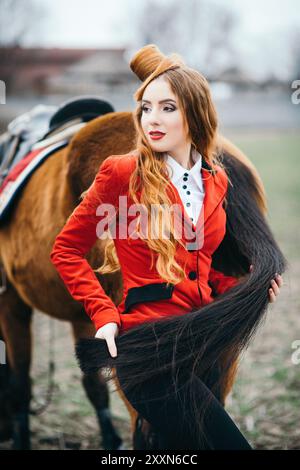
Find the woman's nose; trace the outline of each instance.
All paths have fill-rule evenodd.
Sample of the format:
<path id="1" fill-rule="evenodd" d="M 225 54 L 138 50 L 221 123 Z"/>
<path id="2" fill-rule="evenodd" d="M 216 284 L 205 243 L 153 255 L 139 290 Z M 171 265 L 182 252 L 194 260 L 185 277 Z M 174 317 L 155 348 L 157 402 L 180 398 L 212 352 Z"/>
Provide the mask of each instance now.
<path id="1" fill-rule="evenodd" d="M 156 116 L 151 116 L 151 117 L 149 122 L 151 126 L 156 126 L 160 125 L 160 121 L 158 117 Z"/>
<path id="2" fill-rule="evenodd" d="M 155 110 L 152 110 L 149 116 L 149 121 L 151 125 L 157 124 L 156 125 L 160 123 L 159 112 Z"/>

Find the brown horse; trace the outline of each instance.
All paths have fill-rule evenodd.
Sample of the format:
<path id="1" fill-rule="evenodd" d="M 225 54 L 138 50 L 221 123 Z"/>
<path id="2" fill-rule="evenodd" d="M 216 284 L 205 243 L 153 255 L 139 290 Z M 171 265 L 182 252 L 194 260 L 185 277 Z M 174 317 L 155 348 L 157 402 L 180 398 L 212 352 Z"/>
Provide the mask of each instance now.
<path id="1" fill-rule="evenodd" d="M 79 338 L 95 336 L 94 327 L 81 305 L 71 297 L 52 264 L 49 256 L 56 236 L 64 225 L 68 217 L 80 201 L 80 196 L 91 184 L 100 165 L 107 156 L 127 153 L 135 147 L 135 131 L 131 112 L 111 112 L 90 122 L 77 133 L 66 147 L 50 156 L 31 176 L 16 203 L 9 221 L 0 230 L 0 260 L 4 267 L 8 280 L 8 288 L 0 297 L 0 326 L 7 348 L 7 355 L 10 367 L 10 374 L 0 376 L 1 394 L 7 398 L 7 389 L 11 398 L 8 407 L 2 399 L 0 405 L 0 436 L 7 437 L 14 429 L 14 448 L 30 448 L 29 418 L 31 391 L 29 371 L 31 359 L 31 324 L 32 312 L 35 308 L 57 319 L 71 322 L 75 344 Z M 121 447 L 121 440 L 113 426 L 109 409 L 109 396 L 106 382 L 100 374 L 84 375 L 82 379 L 85 390 L 95 409 L 102 433 L 103 447 L 107 449 L 116 449 Z M 255 169 L 246 156 L 226 139 L 220 137 L 223 150 L 250 167 L 255 177 L 260 199 L 258 203 L 263 213 L 266 209 L 264 192 L 261 180 Z M 142 448 L 150 434 L 150 427 L 145 420 L 137 420 L 137 413 L 128 402 L 120 390 L 119 392 L 130 414 L 132 430 L 135 434 L 135 446 Z M 109 275 L 97 275 L 104 289 L 116 305 L 121 301 L 123 287 L 121 273 L 117 272 Z M 106 240 L 98 240 L 89 254 L 88 261 L 94 269 L 102 264 Z M 233 385 L 237 367 L 237 363 L 228 373 L 228 379 L 221 393 L 223 405 Z"/>

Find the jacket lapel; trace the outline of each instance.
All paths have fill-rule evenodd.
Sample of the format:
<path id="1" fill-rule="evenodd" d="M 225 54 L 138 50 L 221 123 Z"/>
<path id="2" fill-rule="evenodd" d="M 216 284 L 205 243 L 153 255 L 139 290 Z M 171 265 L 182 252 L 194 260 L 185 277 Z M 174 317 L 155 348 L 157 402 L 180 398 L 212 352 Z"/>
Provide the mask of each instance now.
<path id="1" fill-rule="evenodd" d="M 220 170 L 213 175 L 211 170 L 205 169 L 207 168 L 202 168 L 201 170 L 203 182 L 205 188 L 205 192 L 203 204 L 201 214 L 203 210 L 203 215 L 204 216 L 200 215 L 197 223 L 202 219 L 204 224 L 210 216 L 218 206 L 220 201 L 224 197 L 226 190 L 223 181 L 220 176 Z"/>

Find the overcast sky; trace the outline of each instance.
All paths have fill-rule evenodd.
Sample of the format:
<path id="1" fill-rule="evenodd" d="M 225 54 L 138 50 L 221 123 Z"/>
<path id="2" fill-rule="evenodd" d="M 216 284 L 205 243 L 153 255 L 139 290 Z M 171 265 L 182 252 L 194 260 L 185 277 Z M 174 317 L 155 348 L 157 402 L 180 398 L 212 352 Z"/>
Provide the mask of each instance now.
<path id="1" fill-rule="evenodd" d="M 135 44 L 137 38 L 134 26 L 135 16 L 143 5 L 143 0 L 86 0 L 82 1 L 60 0 L 43 0 L 47 14 L 43 24 L 43 38 L 28 40 L 23 45 L 32 46 L 36 45 L 48 47 L 78 47 L 132 46 L 142 47 L 139 43 Z M 294 28 L 300 28 L 300 13 L 299 0 L 206 0 L 210 2 L 229 6 L 239 17 L 235 35 L 235 44 L 242 53 L 246 68 L 260 70 L 262 75 L 271 69 L 284 76 L 285 69 L 289 67 L 290 58 L 286 53 L 286 43 L 289 32 Z M 190 0 L 185 0 L 186 8 Z"/>

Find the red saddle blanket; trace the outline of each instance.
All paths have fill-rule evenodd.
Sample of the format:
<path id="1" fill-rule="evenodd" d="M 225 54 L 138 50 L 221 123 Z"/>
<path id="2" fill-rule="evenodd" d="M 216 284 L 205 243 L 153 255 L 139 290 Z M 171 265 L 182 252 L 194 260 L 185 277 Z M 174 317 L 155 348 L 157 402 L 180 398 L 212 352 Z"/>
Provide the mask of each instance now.
<path id="1" fill-rule="evenodd" d="M 35 170 L 40 165 L 52 154 L 56 151 L 62 148 L 68 144 L 67 140 L 61 141 L 45 148 L 37 149 L 32 151 L 28 154 L 18 163 L 14 166 L 4 180 L 0 188 L 0 223 L 6 220 L 13 206 L 15 199 L 28 180 L 30 176 Z"/>

